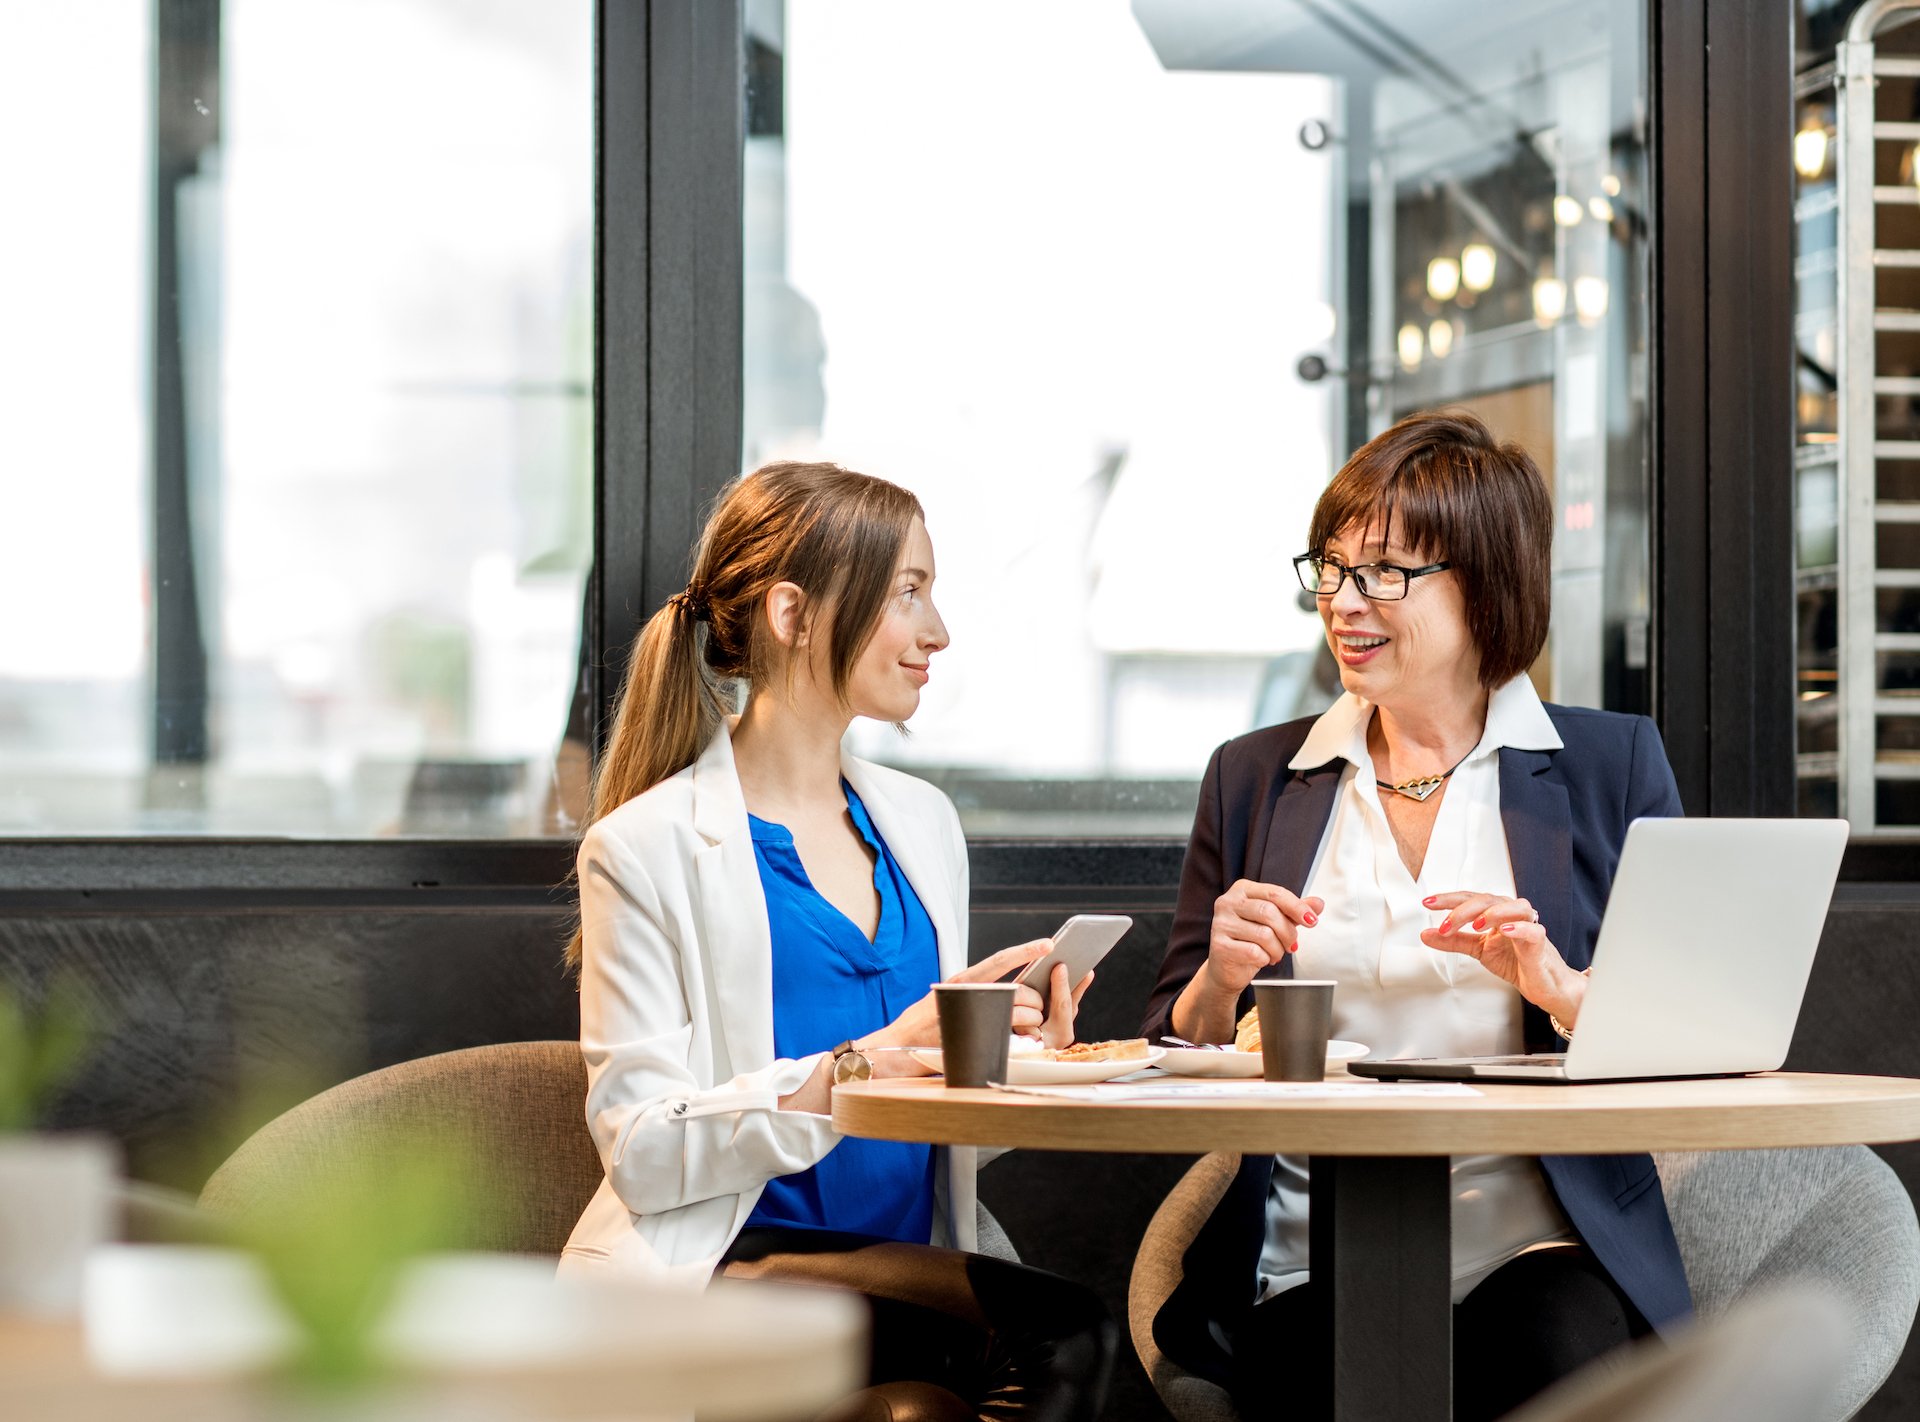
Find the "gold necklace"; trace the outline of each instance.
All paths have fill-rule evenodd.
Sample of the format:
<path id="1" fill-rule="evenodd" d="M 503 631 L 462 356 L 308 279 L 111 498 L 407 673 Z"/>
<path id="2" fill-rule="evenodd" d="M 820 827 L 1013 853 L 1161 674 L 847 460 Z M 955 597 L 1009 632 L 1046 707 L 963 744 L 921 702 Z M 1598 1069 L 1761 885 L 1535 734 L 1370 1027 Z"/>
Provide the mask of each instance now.
<path id="1" fill-rule="evenodd" d="M 1441 774 L 1417 778 L 1398 783 L 1390 783 L 1376 778 L 1376 786 L 1422 803 L 1432 796 L 1473 752 L 1469 751 L 1455 766 Z"/>

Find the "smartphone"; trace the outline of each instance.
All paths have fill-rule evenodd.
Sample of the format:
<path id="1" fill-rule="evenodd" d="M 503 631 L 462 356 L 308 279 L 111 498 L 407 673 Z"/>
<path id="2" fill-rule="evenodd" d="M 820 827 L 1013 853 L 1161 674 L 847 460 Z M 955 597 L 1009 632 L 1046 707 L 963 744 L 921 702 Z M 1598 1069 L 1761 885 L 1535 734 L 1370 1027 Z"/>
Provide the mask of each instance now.
<path id="1" fill-rule="evenodd" d="M 1045 997 L 1048 992 L 1050 975 L 1056 963 L 1066 963 L 1070 989 L 1100 962 L 1132 925 L 1133 920 L 1127 915 L 1080 914 L 1070 917 L 1054 935 L 1052 950 L 1029 966 L 1015 981 L 1033 988 Z"/>

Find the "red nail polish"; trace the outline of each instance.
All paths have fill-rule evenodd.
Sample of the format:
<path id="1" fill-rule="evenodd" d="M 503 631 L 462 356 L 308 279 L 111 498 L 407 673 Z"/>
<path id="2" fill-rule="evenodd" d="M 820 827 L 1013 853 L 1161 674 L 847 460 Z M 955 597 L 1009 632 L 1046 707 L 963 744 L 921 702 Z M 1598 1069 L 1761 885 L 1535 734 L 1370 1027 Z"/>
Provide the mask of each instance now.
<path id="1" fill-rule="evenodd" d="M 1486 925 L 1484 918 L 1480 918 L 1473 921 L 1472 927 L 1476 930 L 1485 931 Z"/>
<path id="2" fill-rule="evenodd" d="M 1518 931 L 1519 925 L 1510 923 L 1502 925 L 1501 931 L 1508 934 L 1512 934 Z"/>
<path id="3" fill-rule="evenodd" d="M 1436 896 L 1427 896 L 1422 901 L 1424 905 L 1431 907 L 1435 902 Z"/>
<path id="4" fill-rule="evenodd" d="M 1309 912 L 1304 917 L 1303 921 L 1305 926 L 1311 927 L 1317 925 L 1317 920 L 1316 916 Z"/>

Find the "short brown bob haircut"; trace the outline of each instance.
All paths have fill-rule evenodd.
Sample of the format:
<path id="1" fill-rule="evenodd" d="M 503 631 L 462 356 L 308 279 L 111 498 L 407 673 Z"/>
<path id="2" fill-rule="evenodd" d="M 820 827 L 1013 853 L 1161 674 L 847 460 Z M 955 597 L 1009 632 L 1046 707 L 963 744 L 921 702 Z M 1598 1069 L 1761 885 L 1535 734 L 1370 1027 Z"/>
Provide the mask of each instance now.
<path id="1" fill-rule="evenodd" d="M 1552 502 L 1538 465 L 1519 444 L 1499 442 L 1480 419 L 1462 410 L 1415 414 L 1401 420 L 1354 453 L 1325 489 L 1315 507 L 1309 531 L 1309 551 L 1320 555 L 1337 535 L 1377 527 L 1382 543 L 1394 538 L 1426 562 L 1448 561 L 1461 586 L 1470 634 L 1480 655 L 1480 682 L 1491 690 L 1528 670 L 1546 645 L 1551 607 Z"/>

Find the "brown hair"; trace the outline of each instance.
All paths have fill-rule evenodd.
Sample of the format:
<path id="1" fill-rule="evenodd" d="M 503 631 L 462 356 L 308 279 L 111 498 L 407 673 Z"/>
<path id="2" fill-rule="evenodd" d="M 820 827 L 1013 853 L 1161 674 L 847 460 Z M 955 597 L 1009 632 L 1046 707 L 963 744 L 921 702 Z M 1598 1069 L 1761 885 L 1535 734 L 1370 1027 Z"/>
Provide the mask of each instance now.
<path id="1" fill-rule="evenodd" d="M 1529 669 L 1546 643 L 1550 619 L 1553 510 L 1545 482 L 1533 458 L 1517 443 L 1500 443 L 1479 418 L 1462 410 L 1418 414 L 1402 419 L 1354 453 L 1325 489 L 1315 507 L 1309 531 L 1309 549 L 1318 554 L 1344 530 L 1380 524 L 1382 542 L 1390 540 L 1397 519 L 1402 542 L 1430 561 L 1448 561 L 1461 586 L 1470 634 L 1479 653 L 1481 684 L 1493 689 Z"/>
<path id="2" fill-rule="evenodd" d="M 804 618 L 810 626 L 827 609 L 833 612 L 826 662 L 833 690 L 844 699 L 854 666 L 877 628 L 912 521 L 924 513 L 915 495 L 893 484 L 828 463 L 781 462 L 763 466 L 734 483 L 720 495 L 697 545 L 689 585 L 651 616 L 635 641 L 611 737 L 596 767 L 584 830 L 604 815 L 692 764 L 717 732 L 730 708 L 724 682 L 762 682 L 770 665 L 768 624 L 760 614 L 765 595 L 780 582 L 795 583 L 808 595 Z M 580 965 L 582 937 L 577 926 L 565 954 L 570 968 Z"/>

